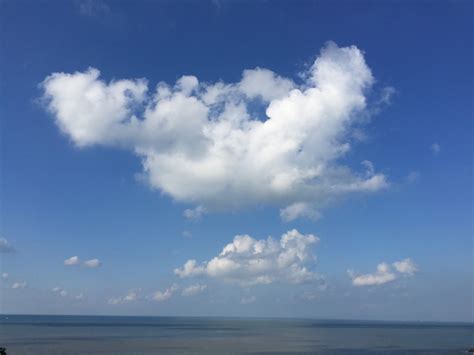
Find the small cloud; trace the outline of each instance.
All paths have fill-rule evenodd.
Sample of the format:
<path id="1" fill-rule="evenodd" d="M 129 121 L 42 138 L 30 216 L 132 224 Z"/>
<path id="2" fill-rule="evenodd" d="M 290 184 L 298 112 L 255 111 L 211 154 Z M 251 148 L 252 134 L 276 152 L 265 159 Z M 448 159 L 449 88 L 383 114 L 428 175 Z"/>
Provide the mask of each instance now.
<path id="1" fill-rule="evenodd" d="M 289 222 L 294 220 L 298 218 L 306 218 L 314 221 L 320 218 L 321 216 L 320 214 L 311 204 L 303 202 L 299 202 L 290 205 L 280 210 L 280 215 L 281 219 L 285 222 Z"/>
<path id="2" fill-rule="evenodd" d="M 12 284 L 11 288 L 14 289 L 22 289 L 26 287 L 27 285 L 27 283 L 25 282 L 16 282 Z"/>
<path id="3" fill-rule="evenodd" d="M 207 210 L 202 206 L 197 206 L 196 208 L 192 209 L 188 209 L 184 210 L 183 214 L 185 218 L 189 220 L 196 221 L 200 220 L 205 213 L 207 213 Z"/>
<path id="4" fill-rule="evenodd" d="M 78 265 L 80 264 L 80 260 L 78 256 L 73 256 L 65 260 L 64 261 L 64 265 L 69 266 Z"/>
<path id="5" fill-rule="evenodd" d="M 106 302 L 110 305 L 117 305 L 123 302 L 122 298 L 111 298 Z"/>
<path id="6" fill-rule="evenodd" d="M 249 296 L 247 296 L 242 298 L 240 302 L 242 304 L 247 304 L 254 303 L 256 301 L 256 297 L 253 295 Z"/>
<path id="7" fill-rule="evenodd" d="M 0 253 L 12 253 L 16 251 L 14 247 L 9 243 L 7 239 L 3 238 L 0 238 Z"/>
<path id="8" fill-rule="evenodd" d="M 81 293 L 75 296 L 74 297 L 75 300 L 82 300 L 84 297 L 83 293 Z"/>
<path id="9" fill-rule="evenodd" d="M 111 9 L 110 8 L 104 1 L 100 0 L 82 0 L 79 4 L 79 8 L 80 14 L 85 16 L 92 17 L 96 17 L 105 15 L 109 14 Z"/>
<path id="10" fill-rule="evenodd" d="M 83 265 L 86 267 L 91 268 L 97 268 L 101 266 L 102 264 L 100 260 L 98 259 L 92 259 L 84 261 Z"/>
<path id="11" fill-rule="evenodd" d="M 416 266 L 410 258 L 407 258 L 401 261 L 395 262 L 392 264 L 396 270 L 400 273 L 410 275 L 414 275 L 418 270 L 417 266 Z"/>
<path id="12" fill-rule="evenodd" d="M 207 289 L 207 285 L 195 284 L 197 285 L 192 285 L 184 289 L 181 294 L 183 295 L 181 296 L 192 296 L 200 293 Z"/>
<path id="13" fill-rule="evenodd" d="M 435 143 L 432 144 L 431 147 L 430 147 L 434 155 L 438 155 L 439 151 L 440 153 L 441 148 L 439 144 L 435 142 Z"/>
<path id="14" fill-rule="evenodd" d="M 111 305 L 116 305 L 131 302 L 135 301 L 139 298 L 138 294 L 136 290 L 131 290 L 124 296 L 111 298 L 106 302 Z"/>
<path id="15" fill-rule="evenodd" d="M 182 232 L 182 236 L 186 238 L 190 238 L 192 237 L 192 233 L 190 232 L 191 231 L 185 230 Z"/>
<path id="16" fill-rule="evenodd" d="M 302 295 L 301 297 L 305 300 L 312 301 L 317 299 L 321 296 L 320 295 L 318 292 L 312 291 L 305 291 Z"/>
<path id="17" fill-rule="evenodd" d="M 348 274 L 352 279 L 352 284 L 355 286 L 368 286 L 379 285 L 387 283 L 392 281 L 396 279 L 396 274 L 392 273 L 390 267 L 391 266 L 384 262 L 377 265 L 377 269 L 375 273 L 364 274 L 356 276 L 352 270 L 348 270 Z"/>
<path id="18" fill-rule="evenodd" d="M 52 292 L 57 294 L 61 296 L 62 297 L 66 297 L 68 294 L 68 292 L 63 289 L 59 287 L 54 287 L 52 290 Z"/>
<path id="19" fill-rule="evenodd" d="M 405 259 L 391 264 L 395 269 L 395 273 L 391 268 L 389 264 L 385 262 L 378 264 L 376 272 L 372 273 L 358 275 L 351 269 L 346 271 L 352 280 L 352 284 L 355 286 L 370 286 L 381 285 L 396 280 L 401 274 L 412 276 L 416 273 L 417 269 L 416 265 L 412 262 L 410 258 Z"/>
<path id="20" fill-rule="evenodd" d="M 152 299 L 155 301 L 160 302 L 165 301 L 171 298 L 176 290 L 178 289 L 178 285 L 174 284 L 172 286 L 168 288 L 164 291 L 157 291 L 153 294 Z"/>
<path id="21" fill-rule="evenodd" d="M 418 182 L 420 178 L 420 173 L 416 171 L 412 171 L 407 175 L 406 180 L 406 181 L 408 184 L 412 184 Z"/>
<path id="22" fill-rule="evenodd" d="M 123 299 L 124 302 L 128 302 L 135 301 L 137 298 L 137 293 L 134 291 L 130 291 Z"/>
<path id="23" fill-rule="evenodd" d="M 390 86 L 386 86 L 381 90 L 381 94 L 379 99 L 379 103 L 381 104 L 390 105 L 392 100 L 393 95 L 396 94 L 396 90 L 395 88 Z"/>
<path id="24" fill-rule="evenodd" d="M 9 274 L 7 273 L 2 273 L 1 276 L 2 279 L 7 279 L 9 276 Z"/>

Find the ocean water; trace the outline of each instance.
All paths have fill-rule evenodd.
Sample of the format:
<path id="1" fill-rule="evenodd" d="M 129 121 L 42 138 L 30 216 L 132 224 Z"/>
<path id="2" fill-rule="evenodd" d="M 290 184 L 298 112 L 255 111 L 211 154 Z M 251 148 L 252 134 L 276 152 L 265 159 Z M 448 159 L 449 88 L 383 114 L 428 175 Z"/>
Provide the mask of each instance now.
<path id="1" fill-rule="evenodd" d="M 474 345 L 474 324 L 467 323 L 463 324 L 412 322 L 325 321 L 305 319 L 271 319 L 148 317 L 72 316 L 36 316 L 0 315 L 0 346 L 5 347 L 8 355 L 25 354 L 181 354 L 237 354 L 241 353 L 254 354 L 290 353 L 343 354 L 385 353 L 406 354 L 461 354 Z"/>

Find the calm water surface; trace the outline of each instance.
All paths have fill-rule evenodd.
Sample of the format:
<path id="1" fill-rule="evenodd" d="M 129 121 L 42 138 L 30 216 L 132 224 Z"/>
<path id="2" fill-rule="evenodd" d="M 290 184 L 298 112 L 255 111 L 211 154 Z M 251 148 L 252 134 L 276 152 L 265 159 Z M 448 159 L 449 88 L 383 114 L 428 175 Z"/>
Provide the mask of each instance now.
<path id="1" fill-rule="evenodd" d="M 141 317 L 64 316 L 36 316 L 0 315 L 0 346 L 6 347 L 8 355 L 23 354 L 176 354 L 199 353 L 203 354 L 272 353 L 302 353 L 343 354 L 383 353 L 410 354 L 461 354 L 474 345 L 474 324 L 420 323 L 305 320 L 271 319 L 209 318 Z"/>

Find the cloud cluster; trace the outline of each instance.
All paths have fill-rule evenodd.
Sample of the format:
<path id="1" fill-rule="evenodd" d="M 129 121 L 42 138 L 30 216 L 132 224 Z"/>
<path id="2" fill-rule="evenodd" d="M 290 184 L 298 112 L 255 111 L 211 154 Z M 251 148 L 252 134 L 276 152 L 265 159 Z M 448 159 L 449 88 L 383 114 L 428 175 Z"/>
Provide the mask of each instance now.
<path id="1" fill-rule="evenodd" d="M 360 117 L 367 116 L 366 92 L 372 86 L 374 79 L 361 51 L 355 46 L 341 48 L 332 43 L 323 48 L 318 58 L 301 76 L 303 80 L 298 84 L 267 69 L 259 68 L 244 70 L 240 81 L 235 83 L 202 83 L 194 76 L 181 76 L 174 85 L 159 83 L 155 92 L 149 93 L 147 81 L 143 79 L 102 81 L 98 70 L 92 68 L 84 72 L 50 74 L 41 84 L 44 102 L 60 130 L 79 147 L 99 145 L 112 146 L 131 150 L 141 159 L 145 176 L 150 185 L 177 200 L 199 206 L 184 213 L 190 218 L 198 218 L 206 211 L 221 209 L 234 209 L 264 204 L 282 207 L 282 218 L 289 220 L 302 216 L 317 218 L 317 210 L 333 199 L 352 193 L 377 191 L 389 185 L 384 175 L 373 170 L 355 171 L 342 163 L 342 159 L 352 147 L 352 141 L 364 122 Z"/>
<path id="2" fill-rule="evenodd" d="M 201 276 L 214 278 L 244 286 L 250 286 L 260 284 L 269 284 L 275 282 L 302 283 L 318 280 L 320 276 L 306 267 L 307 265 L 314 262 L 315 258 L 311 252 L 311 248 L 319 242 L 319 238 L 311 234 L 304 235 L 295 230 L 291 230 L 281 236 L 280 240 L 275 240 L 271 237 L 260 240 L 254 239 L 248 235 L 238 235 L 234 237 L 233 241 L 225 246 L 220 254 L 208 261 L 200 263 L 193 259 L 189 260 L 181 267 L 174 270 L 175 274 L 183 278 Z"/>
<path id="3" fill-rule="evenodd" d="M 78 256 L 73 256 L 63 261 L 65 266 L 68 266 L 81 265 L 81 262 L 84 267 L 91 268 L 97 268 L 101 266 L 102 264 L 100 260 L 98 259 L 94 259 L 86 260 L 82 262 Z"/>
<path id="4" fill-rule="evenodd" d="M 352 280 L 352 284 L 355 286 L 368 286 L 379 285 L 387 283 L 395 280 L 401 275 L 405 275 L 412 276 L 418 271 L 417 267 L 410 258 L 405 259 L 391 264 L 395 270 L 392 270 L 392 268 L 389 264 L 385 262 L 378 264 L 376 272 L 372 273 L 356 275 L 352 270 L 348 270 L 348 273 Z"/>

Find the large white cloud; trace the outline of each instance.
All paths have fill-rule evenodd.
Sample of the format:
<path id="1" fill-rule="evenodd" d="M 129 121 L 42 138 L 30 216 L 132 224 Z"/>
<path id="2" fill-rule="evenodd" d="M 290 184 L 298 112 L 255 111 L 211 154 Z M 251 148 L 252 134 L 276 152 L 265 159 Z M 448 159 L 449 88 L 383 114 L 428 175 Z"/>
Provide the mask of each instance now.
<path id="1" fill-rule="evenodd" d="M 280 240 L 276 240 L 271 237 L 266 239 L 257 240 L 247 235 L 238 235 L 234 237 L 233 241 L 225 246 L 220 254 L 207 261 L 200 263 L 193 259 L 187 261 L 182 267 L 175 269 L 174 273 L 182 278 L 189 277 L 204 276 L 218 279 L 228 282 L 236 283 L 242 286 L 250 286 L 258 284 L 269 284 L 275 282 L 302 283 L 319 280 L 319 275 L 307 267 L 315 262 L 315 258 L 311 251 L 312 247 L 319 242 L 319 238 L 311 234 L 304 235 L 295 230 L 291 230 L 281 236 Z"/>
<path id="2" fill-rule="evenodd" d="M 210 211 L 218 209 L 237 209 L 246 206 L 268 204 L 283 207 L 283 217 L 289 220 L 300 216 L 315 217 L 319 208 L 331 200 L 349 193 L 377 191 L 387 186 L 386 176 L 371 169 L 357 172 L 344 165 L 341 160 L 352 147 L 352 139 L 360 130 L 361 116 L 366 116 L 366 94 L 374 79 L 361 51 L 355 46 L 340 48 L 330 43 L 322 51 L 311 67 L 302 75 L 303 81 L 298 84 L 267 69 L 244 70 L 241 81 L 236 83 L 203 83 L 193 76 L 182 76 L 173 87 L 161 82 L 154 93 L 149 93 L 147 80 L 118 80 L 107 83 L 99 78 L 101 72 L 92 68 L 84 72 L 52 74 L 43 81 L 44 99 L 59 128 L 79 147 L 103 145 L 130 149 L 141 158 L 145 175 L 151 186 L 168 194 L 177 200 L 200 206 L 200 211 Z"/>
<path id="3" fill-rule="evenodd" d="M 352 284 L 355 286 L 371 286 L 384 284 L 396 280 L 400 275 L 404 275 L 413 276 L 418 270 L 417 266 L 413 262 L 410 258 L 408 258 L 403 260 L 391 263 L 395 270 L 387 263 L 383 262 L 377 265 L 377 269 L 375 273 L 362 274 L 356 275 L 353 270 L 348 270 L 348 273 L 352 280 Z"/>

